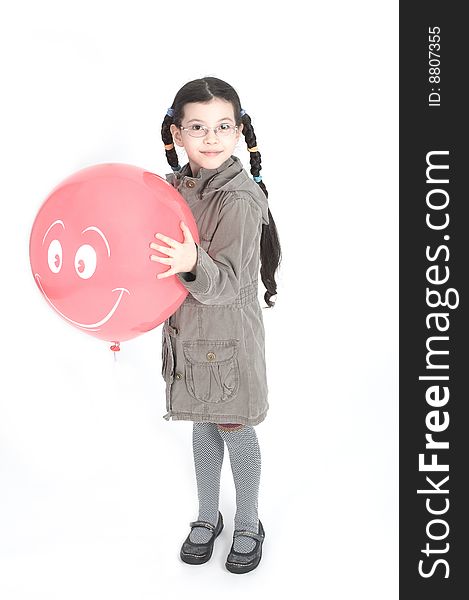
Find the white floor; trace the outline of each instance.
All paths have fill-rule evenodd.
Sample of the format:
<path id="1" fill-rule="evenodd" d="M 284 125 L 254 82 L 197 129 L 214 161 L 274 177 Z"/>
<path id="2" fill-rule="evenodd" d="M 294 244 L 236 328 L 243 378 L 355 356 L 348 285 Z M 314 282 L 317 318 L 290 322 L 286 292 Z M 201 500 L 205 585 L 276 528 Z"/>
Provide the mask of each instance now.
<path id="1" fill-rule="evenodd" d="M 37 326 L 43 349 L 31 353 L 28 369 L 1 398 L 0 447 L 0 597 L 5 600 L 146 599 L 169 593 L 177 599 L 202 589 L 207 597 L 237 598 L 240 590 L 336 600 L 345 598 L 390 600 L 397 597 L 397 474 L 395 385 L 378 372 L 361 381 L 362 373 L 354 380 L 333 377 L 326 371 L 301 399 L 298 385 L 286 385 L 282 370 L 294 368 L 288 353 L 271 353 L 271 407 L 267 419 L 256 428 L 263 458 L 259 510 L 266 533 L 262 562 L 254 572 L 243 575 L 230 574 L 223 565 L 231 543 L 235 506 L 235 491 L 227 451 L 223 467 L 220 507 L 226 527 L 217 540 L 211 562 L 193 567 L 180 561 L 179 549 L 189 530 L 189 522 L 198 517 L 190 422 L 165 422 L 163 382 L 158 373 L 160 328 L 125 344 L 116 362 L 105 344 L 64 325 L 44 304 L 44 313 Z M 303 412 L 304 418 L 286 415 L 290 409 Z M 276 318 L 273 312 L 265 317 L 266 325 Z M 17 355 L 26 350 L 18 343 Z"/>

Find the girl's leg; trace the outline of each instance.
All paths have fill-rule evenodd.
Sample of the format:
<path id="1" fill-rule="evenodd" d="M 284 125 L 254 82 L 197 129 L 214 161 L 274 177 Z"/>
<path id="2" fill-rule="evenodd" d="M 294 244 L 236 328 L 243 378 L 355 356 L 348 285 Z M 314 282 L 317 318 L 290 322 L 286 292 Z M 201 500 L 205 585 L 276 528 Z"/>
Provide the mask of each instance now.
<path id="1" fill-rule="evenodd" d="M 221 437 L 216 424 L 204 422 L 193 422 L 193 451 L 198 493 L 199 509 L 198 520 L 206 521 L 216 526 L 218 521 L 218 513 L 221 472 L 224 454 L 224 443 Z M 190 535 L 190 541 L 197 543 L 207 543 L 213 535 L 206 527 L 194 527 Z"/>
<path id="2" fill-rule="evenodd" d="M 220 437 L 227 443 L 236 491 L 236 502 L 237 508 L 235 518 L 235 529 L 251 531 L 258 534 L 258 497 L 261 468 L 261 456 L 256 432 L 252 426 L 239 425 L 235 427 L 231 425 L 218 425 Z M 256 542 L 253 538 L 238 535 L 235 539 L 234 550 L 238 552 L 249 552 L 254 549 Z"/>

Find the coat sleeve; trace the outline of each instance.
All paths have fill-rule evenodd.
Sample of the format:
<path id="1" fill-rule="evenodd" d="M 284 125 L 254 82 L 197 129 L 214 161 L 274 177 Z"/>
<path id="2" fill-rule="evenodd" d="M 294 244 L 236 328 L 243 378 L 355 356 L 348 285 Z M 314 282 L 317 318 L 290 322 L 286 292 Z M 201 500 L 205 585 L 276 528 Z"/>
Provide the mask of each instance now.
<path id="1" fill-rule="evenodd" d="M 194 268 L 195 272 L 176 274 L 180 281 L 193 296 L 200 302 L 204 304 L 222 304 L 231 302 L 238 296 L 240 287 L 240 275 L 249 262 L 256 248 L 255 243 L 261 224 L 262 217 L 260 209 L 255 202 L 248 197 L 237 195 L 233 200 L 229 200 L 222 208 L 219 215 L 218 223 L 211 242 L 209 254 L 197 243 L 197 261 Z"/>

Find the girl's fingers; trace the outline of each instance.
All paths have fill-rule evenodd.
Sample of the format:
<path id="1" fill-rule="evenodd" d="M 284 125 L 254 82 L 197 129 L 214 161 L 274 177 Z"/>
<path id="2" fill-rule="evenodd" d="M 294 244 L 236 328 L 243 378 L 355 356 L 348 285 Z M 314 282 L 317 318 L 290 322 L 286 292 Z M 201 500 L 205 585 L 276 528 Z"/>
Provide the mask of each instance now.
<path id="1" fill-rule="evenodd" d="M 173 272 L 170 268 L 168 271 L 161 273 L 160 273 L 156 275 L 157 279 L 161 279 L 169 276 L 173 274 Z"/>
<path id="2" fill-rule="evenodd" d="M 187 226 L 182 220 L 180 224 L 181 226 L 182 231 L 183 230 L 185 241 L 193 241 L 193 238 L 190 230 L 188 226 Z"/>
<path id="3" fill-rule="evenodd" d="M 170 256 L 174 256 L 175 252 L 175 248 L 164 247 L 152 242 L 151 244 L 150 242 L 150 248 L 157 250 Z"/>
<path id="4" fill-rule="evenodd" d="M 150 255 L 150 259 L 154 261 L 160 262 L 166 264 L 172 264 L 173 260 L 173 258 L 158 257 L 159 256 L 154 255 Z"/>
<path id="5" fill-rule="evenodd" d="M 171 238 L 160 233 L 158 233 L 154 235 L 156 237 L 167 243 L 170 246 L 175 247 L 181 243 Z"/>

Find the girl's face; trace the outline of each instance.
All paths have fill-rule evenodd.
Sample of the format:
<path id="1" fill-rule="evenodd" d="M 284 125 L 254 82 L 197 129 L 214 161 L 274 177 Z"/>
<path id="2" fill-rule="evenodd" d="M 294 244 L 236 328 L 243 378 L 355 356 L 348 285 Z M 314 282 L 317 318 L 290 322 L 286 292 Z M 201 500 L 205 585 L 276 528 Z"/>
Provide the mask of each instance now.
<path id="1" fill-rule="evenodd" d="M 243 128 L 242 123 L 239 127 L 237 132 L 226 136 L 218 136 L 211 128 L 204 137 L 197 138 L 190 136 L 187 130 L 181 130 L 173 123 L 170 128 L 175 143 L 184 148 L 188 156 L 193 176 L 197 176 L 200 168 L 213 169 L 217 168 L 232 155 Z M 225 123 L 235 126 L 234 111 L 232 103 L 218 98 L 214 98 L 207 103 L 193 102 L 185 104 L 181 126 L 188 128 L 198 124 L 213 128 Z"/>

